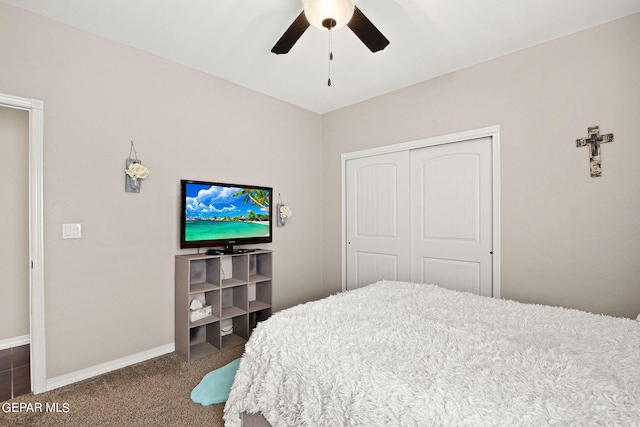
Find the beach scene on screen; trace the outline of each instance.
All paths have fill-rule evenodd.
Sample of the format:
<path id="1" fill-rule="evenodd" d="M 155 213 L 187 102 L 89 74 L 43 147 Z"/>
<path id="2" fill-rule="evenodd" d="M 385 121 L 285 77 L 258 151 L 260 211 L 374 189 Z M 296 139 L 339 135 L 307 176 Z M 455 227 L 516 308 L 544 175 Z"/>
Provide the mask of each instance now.
<path id="1" fill-rule="evenodd" d="M 185 222 L 185 241 L 192 241 L 226 239 L 269 236 L 269 208 L 270 195 L 268 190 L 259 189 L 188 183 L 186 187 Z"/>

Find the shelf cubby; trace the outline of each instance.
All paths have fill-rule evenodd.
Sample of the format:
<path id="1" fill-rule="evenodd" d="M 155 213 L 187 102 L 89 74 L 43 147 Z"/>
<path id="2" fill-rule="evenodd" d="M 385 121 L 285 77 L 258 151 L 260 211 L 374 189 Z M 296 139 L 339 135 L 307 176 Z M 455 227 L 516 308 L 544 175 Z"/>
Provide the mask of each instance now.
<path id="1" fill-rule="evenodd" d="M 188 347 L 191 360 L 196 360 L 203 357 L 214 354 L 220 351 L 221 347 L 221 340 L 219 322 L 214 322 L 190 328 L 189 333 L 189 340 Z"/>
<path id="2" fill-rule="evenodd" d="M 270 317 L 272 313 L 271 307 L 257 311 L 251 312 L 248 317 L 249 317 L 249 330 L 254 330 L 258 323 Z"/>
<path id="3" fill-rule="evenodd" d="M 248 290 L 246 285 L 232 287 L 221 289 L 221 319 L 227 319 L 246 314 L 248 310 Z"/>
<path id="4" fill-rule="evenodd" d="M 249 282 L 258 282 L 268 280 L 272 278 L 272 267 L 271 252 L 267 252 L 263 253 L 258 253 L 250 254 L 249 261 Z"/>
<path id="5" fill-rule="evenodd" d="M 249 285 L 251 286 L 255 286 L 255 298 L 252 300 L 250 297 L 249 304 L 249 312 L 253 312 L 271 308 L 272 304 L 271 298 L 272 294 L 271 280 L 267 280 Z"/>

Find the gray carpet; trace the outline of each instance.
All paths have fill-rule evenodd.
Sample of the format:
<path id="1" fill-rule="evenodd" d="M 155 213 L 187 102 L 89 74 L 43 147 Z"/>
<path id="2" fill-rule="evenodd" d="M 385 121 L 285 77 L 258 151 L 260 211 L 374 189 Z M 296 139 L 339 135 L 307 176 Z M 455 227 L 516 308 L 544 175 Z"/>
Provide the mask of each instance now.
<path id="1" fill-rule="evenodd" d="M 41 404 L 42 411 L 32 412 L 10 413 L 0 410 L 0 427 L 22 426 L 84 426 L 88 427 L 99 426 L 198 426 L 223 426 L 222 416 L 224 404 L 213 405 L 204 407 L 191 401 L 190 396 L 191 391 L 208 372 L 223 366 L 242 355 L 245 346 L 240 346 L 188 364 L 176 354 L 172 353 L 55 390 L 37 395 L 29 394 L 4 402 L 0 405 L 19 403 Z M 56 404 L 61 412 L 46 412 L 47 402 L 51 406 Z M 68 410 L 65 414 L 65 403 Z"/>

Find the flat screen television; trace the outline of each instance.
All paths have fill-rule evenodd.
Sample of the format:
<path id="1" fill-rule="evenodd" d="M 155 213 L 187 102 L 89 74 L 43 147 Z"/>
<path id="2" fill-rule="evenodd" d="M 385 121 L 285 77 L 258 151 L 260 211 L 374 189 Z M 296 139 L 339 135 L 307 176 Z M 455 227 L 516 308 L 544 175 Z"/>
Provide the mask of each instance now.
<path id="1" fill-rule="evenodd" d="M 272 241 L 272 203 L 273 191 L 270 187 L 187 180 L 181 180 L 180 248 L 224 247 L 221 251 L 225 253 L 239 252 L 234 246 L 249 244 L 268 243 Z"/>

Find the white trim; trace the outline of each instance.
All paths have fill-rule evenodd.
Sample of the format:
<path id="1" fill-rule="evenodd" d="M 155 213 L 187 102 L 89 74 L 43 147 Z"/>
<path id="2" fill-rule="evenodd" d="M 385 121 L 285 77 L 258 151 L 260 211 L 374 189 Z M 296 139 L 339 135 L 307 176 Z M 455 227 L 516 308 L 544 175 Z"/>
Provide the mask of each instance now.
<path id="1" fill-rule="evenodd" d="M 501 218 L 500 214 L 501 210 L 501 184 L 500 127 L 497 125 L 492 127 L 492 145 L 493 163 L 492 167 L 493 175 L 493 187 L 492 191 L 493 201 L 493 224 L 492 228 L 493 236 L 493 298 L 501 298 Z"/>
<path id="2" fill-rule="evenodd" d="M 347 273 L 346 269 L 347 261 L 347 229 L 346 225 L 347 219 L 347 214 L 346 210 L 347 202 L 346 179 L 346 163 L 347 159 L 345 156 L 350 153 L 343 153 L 341 156 L 341 246 L 342 268 L 341 274 L 342 284 L 342 291 L 346 291 L 347 277 Z"/>
<path id="3" fill-rule="evenodd" d="M 25 345 L 30 343 L 30 335 L 25 335 L 3 340 L 0 340 L 0 350 L 3 350 L 20 346 Z"/>
<path id="4" fill-rule="evenodd" d="M 16 108 L 29 111 L 29 239 L 30 257 L 32 265 L 30 272 L 30 330 L 31 344 L 30 348 L 31 356 L 31 388 L 34 394 L 45 392 L 46 370 L 44 300 L 44 264 L 43 201 L 43 143 L 44 121 L 43 102 L 38 100 L 17 97 L 0 93 L 0 107 Z"/>
<path id="5" fill-rule="evenodd" d="M 343 165 L 346 160 L 376 155 L 408 150 L 449 143 L 465 141 L 467 140 L 493 136 L 495 132 L 499 133 L 500 125 L 493 126 L 446 135 L 438 136 L 380 147 L 342 154 Z"/>
<path id="6" fill-rule="evenodd" d="M 487 127 L 418 140 L 401 143 L 353 152 L 341 154 L 341 169 L 342 233 L 342 291 L 346 290 L 346 249 L 347 245 L 346 226 L 346 162 L 349 160 L 377 155 L 421 148 L 438 145 L 458 142 L 487 137 L 492 137 L 493 201 L 493 280 L 492 293 L 494 298 L 500 298 L 501 281 L 500 268 L 500 261 L 501 257 L 500 246 L 500 159 L 500 125 L 495 125 Z"/>
<path id="7" fill-rule="evenodd" d="M 115 360 L 67 374 L 46 380 L 46 391 L 48 391 L 81 381 L 116 370 L 160 356 L 170 353 L 175 351 L 175 343 L 171 343 L 159 347 L 121 358 Z"/>

